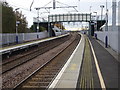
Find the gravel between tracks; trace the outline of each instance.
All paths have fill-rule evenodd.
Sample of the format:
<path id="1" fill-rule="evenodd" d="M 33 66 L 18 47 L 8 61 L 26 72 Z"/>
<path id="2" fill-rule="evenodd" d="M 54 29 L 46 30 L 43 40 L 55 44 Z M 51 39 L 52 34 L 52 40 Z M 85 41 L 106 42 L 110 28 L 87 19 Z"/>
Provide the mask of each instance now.
<path id="1" fill-rule="evenodd" d="M 60 53 L 58 52 L 64 49 L 64 48 L 68 46 L 71 42 L 72 41 L 73 41 L 75 37 L 72 37 L 72 38 L 59 46 L 54 48 L 54 49 L 51 50 L 43 54 L 28 62 L 14 69 L 9 72 L 6 73 L 2 75 L 3 86 L 1 87 L 6 88 L 13 88 L 13 87 L 24 79 L 34 71 L 41 66 L 46 62 L 50 60 L 52 57 L 56 55 L 56 53 Z"/>

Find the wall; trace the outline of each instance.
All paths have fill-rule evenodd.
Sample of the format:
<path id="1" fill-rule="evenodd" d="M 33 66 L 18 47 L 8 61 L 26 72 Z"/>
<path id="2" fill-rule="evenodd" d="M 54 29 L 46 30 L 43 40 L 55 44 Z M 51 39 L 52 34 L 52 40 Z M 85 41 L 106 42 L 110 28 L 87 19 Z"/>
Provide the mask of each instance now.
<path id="1" fill-rule="evenodd" d="M 108 39 L 108 45 L 114 50 L 118 53 L 120 53 L 120 51 L 118 47 L 119 44 L 120 46 L 120 42 L 118 42 L 119 38 L 118 34 L 118 30 L 114 31 L 96 31 L 95 33 L 97 34 L 97 38 L 103 42 L 105 43 L 105 38 L 107 35 Z"/>

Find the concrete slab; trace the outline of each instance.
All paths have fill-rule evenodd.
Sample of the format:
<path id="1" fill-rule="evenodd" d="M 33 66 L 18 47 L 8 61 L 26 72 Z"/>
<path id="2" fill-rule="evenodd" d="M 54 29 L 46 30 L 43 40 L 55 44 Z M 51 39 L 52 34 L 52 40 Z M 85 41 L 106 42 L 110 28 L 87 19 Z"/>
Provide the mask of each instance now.
<path id="1" fill-rule="evenodd" d="M 119 61 L 118 59 L 118 55 L 120 55 L 111 48 L 112 47 L 105 48 L 105 46 L 105 45 L 102 41 L 96 40 L 96 41 L 108 51 L 117 61 Z"/>
<path id="2" fill-rule="evenodd" d="M 56 86 L 54 87 L 57 88 L 76 88 L 77 81 L 69 80 L 59 80 Z"/>
<path id="3" fill-rule="evenodd" d="M 78 76 L 77 73 L 63 73 L 65 74 L 61 76 L 60 80 L 69 80 L 76 81 L 78 79 L 76 77 Z M 72 77 L 72 78 L 71 79 L 71 77 Z"/>
<path id="4" fill-rule="evenodd" d="M 80 66 L 74 63 L 70 63 L 68 67 L 66 69 L 64 73 L 79 73 L 79 68 L 78 70 L 79 67 Z"/>
<path id="5" fill-rule="evenodd" d="M 90 37 L 90 40 L 94 49 L 97 60 L 98 63 L 103 77 L 105 84 L 106 88 L 116 88 L 117 89 L 119 85 L 118 80 L 119 82 L 119 71 L 118 73 L 119 69 L 119 66 L 118 68 L 119 63 L 105 48 L 99 43 L 94 39 Z"/>

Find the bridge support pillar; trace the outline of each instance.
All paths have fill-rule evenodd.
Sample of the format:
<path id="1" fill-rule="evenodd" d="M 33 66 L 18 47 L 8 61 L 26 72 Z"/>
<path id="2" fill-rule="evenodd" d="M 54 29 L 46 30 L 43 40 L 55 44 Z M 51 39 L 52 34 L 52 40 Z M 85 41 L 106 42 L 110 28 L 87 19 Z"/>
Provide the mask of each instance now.
<path id="1" fill-rule="evenodd" d="M 91 36 L 91 22 L 89 22 L 89 30 L 88 35 Z"/>

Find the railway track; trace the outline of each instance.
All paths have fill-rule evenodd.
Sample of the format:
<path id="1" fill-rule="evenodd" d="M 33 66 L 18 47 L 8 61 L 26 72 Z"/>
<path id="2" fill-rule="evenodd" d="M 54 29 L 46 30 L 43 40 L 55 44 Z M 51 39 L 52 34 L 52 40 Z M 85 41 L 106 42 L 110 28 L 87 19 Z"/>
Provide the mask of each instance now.
<path id="1" fill-rule="evenodd" d="M 48 42 L 44 42 L 40 45 L 36 46 L 38 47 L 34 49 L 29 52 L 25 53 L 27 54 L 21 55 L 21 56 L 14 59 L 10 61 L 6 62 L 5 61 L 2 65 L 2 74 L 3 74 L 21 65 L 27 62 L 40 55 L 46 52 L 46 51 L 50 51 L 49 50 L 54 48 L 54 47 L 58 46 L 66 41 L 70 39 L 71 35 L 63 38 L 57 39 L 59 40 L 55 40 Z"/>
<path id="2" fill-rule="evenodd" d="M 80 38 L 80 35 L 77 34 L 75 38 L 69 45 L 70 46 L 65 47 L 65 49 L 60 51 L 60 52 L 55 55 L 51 60 L 47 62 L 43 65 L 40 67 L 30 75 L 22 81 L 17 85 L 14 87 L 15 90 L 20 89 L 26 88 L 29 89 L 33 88 L 36 89 L 34 88 L 39 89 L 37 88 L 47 89 L 52 81 L 53 81 L 56 76 L 62 68 L 66 62 L 67 60 L 70 56 L 75 48 L 79 42 Z"/>

